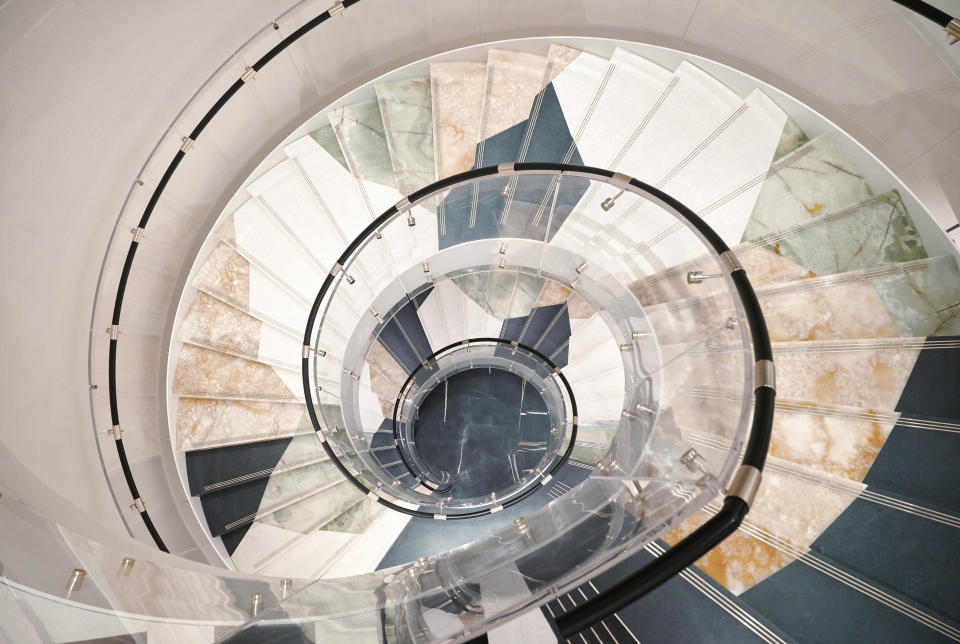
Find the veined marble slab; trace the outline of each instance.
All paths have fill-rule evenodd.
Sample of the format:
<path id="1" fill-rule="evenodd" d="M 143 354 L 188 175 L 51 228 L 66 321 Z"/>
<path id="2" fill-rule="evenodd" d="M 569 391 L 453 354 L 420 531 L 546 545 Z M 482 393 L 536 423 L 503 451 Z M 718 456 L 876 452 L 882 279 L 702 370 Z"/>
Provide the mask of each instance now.
<path id="1" fill-rule="evenodd" d="M 381 409 L 384 417 L 392 416 L 393 404 L 407 376 L 407 372 L 387 350 L 380 342 L 374 342 L 371 347 L 366 359 L 366 365 L 369 372 L 370 386 L 380 400 Z"/>
<path id="2" fill-rule="evenodd" d="M 735 594 L 739 594 L 759 583 L 795 559 L 771 546 L 739 530 L 728 537 L 704 556 L 697 560 L 695 565 L 717 582 Z M 711 515 L 707 512 L 702 510 L 663 537 L 668 544 L 675 545 L 708 520 Z"/>
<path id="3" fill-rule="evenodd" d="M 396 186 L 390 154 L 385 137 L 383 121 L 377 99 L 371 99 L 336 109 L 327 114 L 351 172 L 356 176 L 365 180 L 392 187 Z"/>
<path id="4" fill-rule="evenodd" d="M 263 398 L 285 400 L 295 400 L 297 396 L 277 373 L 273 367 L 240 358 L 224 353 L 186 344 L 181 347 L 174 376 L 173 391 L 180 394 Z"/>
<path id="5" fill-rule="evenodd" d="M 415 78 L 381 83 L 375 86 L 386 139 L 393 165 L 397 186 L 403 194 L 409 194 L 433 182 L 435 174 L 432 103 L 429 78 Z"/>
<path id="6" fill-rule="evenodd" d="M 904 271 L 870 279 L 900 335 L 906 337 L 952 335 L 960 335 L 960 271 L 953 256 L 943 256 L 900 265 Z"/>
<path id="7" fill-rule="evenodd" d="M 851 159 L 830 134 L 822 134 L 776 163 L 772 169 L 772 174 L 764 183 L 749 222 L 744 231 L 743 239 L 748 240 L 796 226 L 827 212 L 849 206 L 868 199 L 872 194 L 865 180 L 855 167 Z"/>
<path id="8" fill-rule="evenodd" d="M 484 84 L 483 108 L 478 143 L 483 141 L 525 120 L 528 116 L 536 95 L 544 85 L 547 60 L 543 56 L 522 52 L 494 49 L 489 49 Z M 477 153 L 477 158 L 482 166 L 483 155 L 481 146 Z"/>
<path id="9" fill-rule="evenodd" d="M 359 498 L 360 494 L 350 482 L 345 479 L 332 487 L 319 492 L 262 518 L 260 522 L 298 532 L 304 533 L 314 530 L 323 518 L 334 518 L 353 501 Z"/>
<path id="10" fill-rule="evenodd" d="M 486 63 L 472 62 L 436 62 L 430 64 L 431 95 L 434 126 L 435 158 L 435 174 L 438 179 L 469 170 L 474 162 L 477 142 L 480 138 L 480 124 L 482 109 L 485 72 Z"/>
<path id="11" fill-rule="evenodd" d="M 224 244 L 218 244 L 203 263 L 192 281 L 192 285 L 200 290 L 219 297 L 232 304 L 242 307 L 249 307 L 250 271 L 250 266 L 248 261 Z"/>
<path id="12" fill-rule="evenodd" d="M 770 448 L 771 455 L 809 468 L 827 475 L 844 478 L 859 482 L 863 480 L 891 431 L 895 423 L 872 420 L 778 410 L 775 415 Z"/>
<path id="13" fill-rule="evenodd" d="M 345 157 L 331 125 L 325 125 L 314 131 L 310 132 L 309 136 L 313 140 L 348 172 L 350 171 L 347 161 Z"/>
<path id="14" fill-rule="evenodd" d="M 260 356 L 260 338 L 262 322 L 202 292 L 197 292 L 181 321 L 178 331 L 178 339 L 189 342 L 200 342 L 214 346 L 220 346 L 226 350 L 248 355 Z"/>
<path id="15" fill-rule="evenodd" d="M 803 266 L 818 275 L 827 275 L 925 258 L 927 253 L 919 234 L 898 193 L 891 191 L 853 206 L 829 213 L 786 231 L 757 239 L 743 249 L 763 248 Z M 745 256 L 744 251 L 739 251 L 738 256 Z"/>
<path id="16" fill-rule="evenodd" d="M 867 410 L 894 410 L 919 354 L 919 349 L 914 348 L 858 350 L 844 351 L 822 350 L 814 343 L 806 353 L 777 353 L 775 359 L 777 366 L 777 394 L 785 399 L 799 400 L 834 405 L 845 405 Z"/>
<path id="17" fill-rule="evenodd" d="M 364 498 L 363 500 L 348 508 L 336 518 L 323 526 L 320 530 L 357 534 L 364 532 L 377 517 L 389 511 L 372 499 Z"/>
<path id="18" fill-rule="evenodd" d="M 341 474 L 332 461 L 328 460 L 289 471 L 272 474 L 268 480 L 257 511 L 258 517 L 274 512 L 284 512 L 281 507 L 305 494 L 328 486 L 342 480 Z"/>
<path id="19" fill-rule="evenodd" d="M 544 279 L 522 273 L 486 271 L 468 274 L 452 279 L 466 295 L 490 315 L 499 320 L 527 315 L 535 303 L 544 284 Z"/>
<path id="20" fill-rule="evenodd" d="M 260 440 L 265 440 L 303 433 L 312 432 L 312 426 L 307 416 L 305 406 L 297 403 L 288 403 L 226 400 L 194 398 L 184 398 L 179 401 L 177 412 L 177 451 L 184 451 L 222 446 Z"/>

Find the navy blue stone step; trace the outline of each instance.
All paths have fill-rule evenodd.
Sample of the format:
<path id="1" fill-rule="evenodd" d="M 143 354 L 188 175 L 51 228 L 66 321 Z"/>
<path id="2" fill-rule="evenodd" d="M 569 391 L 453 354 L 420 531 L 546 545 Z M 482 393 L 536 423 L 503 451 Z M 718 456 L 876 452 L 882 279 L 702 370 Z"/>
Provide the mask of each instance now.
<path id="1" fill-rule="evenodd" d="M 592 640 L 595 632 L 605 643 L 614 639 L 604 639 L 607 627 L 612 630 L 616 627 L 629 631 L 624 637 L 615 636 L 619 642 L 634 641 L 670 644 L 703 643 L 729 644 L 745 642 L 778 642 L 791 643 L 797 641 L 753 608 L 725 589 L 696 567 L 690 567 L 679 576 L 675 577 L 585 633 L 588 641 Z M 642 550 L 585 584 L 549 604 L 545 614 L 556 616 L 594 597 L 640 569 L 655 558 L 649 551 Z M 660 547 L 665 549 L 667 545 L 660 542 Z M 581 641 L 575 637 L 569 641 Z"/>
<path id="2" fill-rule="evenodd" d="M 879 585 L 951 619 L 960 622 L 960 585 L 957 580 L 960 575 L 960 528 L 868 501 L 861 498 L 854 501 L 810 547 L 813 552 L 838 562 L 858 576 Z"/>
<path id="3" fill-rule="evenodd" d="M 212 492 L 224 487 L 229 487 L 230 482 L 253 474 L 255 478 L 266 478 L 277 464 L 293 438 L 287 438 L 187 452 L 185 456 L 187 474 L 191 495 L 198 496 Z M 247 478 L 236 483 L 250 482 Z"/>
<path id="4" fill-rule="evenodd" d="M 956 641 L 960 638 L 960 630 L 955 623 L 935 610 L 901 595 L 895 591 L 816 551 L 813 557 L 794 561 L 740 595 L 740 599 L 800 642 L 867 642 L 882 644 L 920 644 Z M 888 565 L 892 569 L 903 563 L 890 561 Z M 858 544 L 859 548 L 867 549 L 869 544 Z"/>
<path id="5" fill-rule="evenodd" d="M 915 414 L 902 416 L 889 435 L 863 481 L 871 488 L 887 491 L 925 506 L 937 507 L 956 514 L 960 513 L 960 423 L 947 419 Z"/>

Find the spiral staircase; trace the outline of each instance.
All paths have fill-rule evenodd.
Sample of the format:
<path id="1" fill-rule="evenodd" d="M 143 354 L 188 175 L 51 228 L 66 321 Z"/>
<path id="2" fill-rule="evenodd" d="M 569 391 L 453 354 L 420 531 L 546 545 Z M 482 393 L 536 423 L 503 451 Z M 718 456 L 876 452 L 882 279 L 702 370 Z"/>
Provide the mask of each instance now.
<path id="1" fill-rule="evenodd" d="M 128 615 L 98 635 L 140 642 L 408 642 L 484 640 L 494 642 L 849 642 L 868 634 L 875 641 L 960 642 L 960 598 L 954 578 L 960 551 L 956 463 L 960 415 L 957 347 L 960 334 L 960 276 L 956 255 L 932 253 L 896 187 L 869 184 L 841 138 L 827 130 L 806 132 L 760 87 L 739 94 L 689 60 L 669 69 L 623 47 L 604 57 L 553 43 L 540 54 L 493 46 L 482 61 L 450 58 L 429 63 L 429 76 L 396 74 L 373 85 L 373 97 L 342 104 L 310 120 L 309 132 L 288 140 L 243 185 L 195 257 L 170 337 L 166 412 L 178 473 L 206 535 L 237 578 L 226 595 L 254 598 L 250 622 L 221 615 L 214 627 L 162 625 Z M 750 510 L 734 533 L 667 582 L 594 620 L 573 622 L 569 615 L 625 593 L 635 575 L 716 518 L 741 493 Z M 762 486 L 746 494 L 737 471 L 762 404 L 754 391 L 776 389 L 776 404 Z M 776 377 L 767 362 L 736 274 L 748 276 L 769 332 Z M 137 225 L 133 242 L 150 243 L 150 228 Z M 110 351 L 124 346 L 114 320 Z M 204 142 L 187 136 L 181 157 Z M 147 525 L 162 548 L 164 525 Z"/>

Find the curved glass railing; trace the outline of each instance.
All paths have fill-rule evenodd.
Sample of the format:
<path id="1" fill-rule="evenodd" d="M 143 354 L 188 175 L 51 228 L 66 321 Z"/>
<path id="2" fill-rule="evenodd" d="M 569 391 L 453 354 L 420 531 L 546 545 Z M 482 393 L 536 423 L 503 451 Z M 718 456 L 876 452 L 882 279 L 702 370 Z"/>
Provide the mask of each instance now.
<path id="1" fill-rule="evenodd" d="M 98 303 L 104 297 L 112 301 L 113 307 L 96 306 L 92 316 L 92 328 L 99 331 L 106 327 L 109 339 L 109 353 L 103 350 L 102 336 L 92 336 L 90 347 L 90 369 L 91 399 L 95 431 L 114 442 L 121 469 L 112 472 L 106 467 L 108 478 L 126 487 L 132 496 L 134 508 L 142 518 L 144 528 L 161 549 L 166 549 L 164 542 L 146 509 L 135 474 L 137 462 L 157 458 L 157 453 L 137 452 L 138 448 L 124 442 L 120 415 L 127 396 L 143 395 L 125 387 L 125 376 L 137 371 L 136 366 L 147 356 L 163 355 L 163 326 L 151 308 L 151 297 L 140 298 L 140 285 L 158 283 L 161 278 L 169 280 L 189 259 L 185 256 L 194 250 L 187 248 L 176 250 L 176 243 L 163 244 L 164 240 L 175 239 L 179 231 L 156 225 L 147 232 L 147 224 L 157 212 L 176 208 L 163 195 L 189 192 L 192 181 L 183 178 L 191 173 L 177 172 L 179 167 L 188 165 L 185 155 L 189 150 L 194 158 L 193 169 L 223 166 L 222 172 L 235 175 L 232 165 L 219 163 L 228 155 L 223 152 L 193 148 L 199 137 L 215 125 L 215 117 L 225 113 L 227 107 L 255 75 L 289 48 L 294 43 L 316 27 L 360 0 L 345 0 L 320 13 L 310 12 L 305 3 L 298 5 L 283 19 L 267 26 L 220 68 L 175 120 L 140 171 L 128 195 L 114 231 L 114 238 L 107 252 L 98 288 Z M 586 507 L 592 502 L 594 507 L 612 507 L 616 510 L 604 519 L 608 521 L 615 515 L 619 517 L 619 531 L 610 528 L 606 531 L 592 527 L 587 531 L 591 534 L 604 534 L 604 548 L 591 553 L 580 568 L 574 568 L 567 577 L 559 576 L 552 578 L 554 585 L 602 569 L 655 533 L 648 530 L 651 518 L 667 521 L 665 512 L 678 510 L 677 501 L 666 502 L 666 493 L 658 488 L 649 491 L 635 487 L 631 499 L 610 500 L 613 495 L 612 488 L 604 501 L 597 490 L 608 484 L 599 481 L 617 481 L 621 484 L 642 480 L 645 451 L 637 446 L 625 446 L 618 433 L 610 442 L 608 450 L 598 457 L 598 472 L 608 472 L 611 476 L 595 478 L 597 482 L 584 486 L 570 496 Z M 742 271 L 736 270 L 728 274 L 730 268 L 737 268 L 726 251 L 716 252 L 718 247 L 714 245 L 712 256 L 716 265 L 714 272 L 699 271 L 704 275 L 722 275 L 734 285 L 729 290 L 728 308 L 724 309 L 724 297 L 711 298 L 710 308 L 696 307 L 696 313 L 686 311 L 672 338 L 680 344 L 692 342 L 710 314 L 722 313 L 712 319 L 713 323 L 723 320 L 722 311 L 734 311 L 732 327 L 741 337 L 733 343 L 741 345 L 744 368 L 740 379 L 733 381 L 735 389 L 746 393 L 734 404 L 739 410 L 735 428 L 727 427 L 717 431 L 726 435 L 740 431 L 742 442 L 745 425 L 741 422 L 748 416 L 749 392 L 754 383 L 753 368 L 748 357 L 751 350 L 745 339 L 745 326 L 750 327 L 754 343 L 763 339 L 762 327 L 757 327 L 758 311 Z M 424 614 L 430 609 L 422 600 L 430 594 L 449 596 L 450 587 L 457 586 L 456 593 L 467 612 L 472 609 L 469 581 L 460 581 L 480 577 L 479 568 L 471 559 L 468 549 L 444 559 L 444 565 L 427 563 L 409 569 L 416 572 L 406 575 L 415 581 L 406 581 L 400 586 L 395 578 L 389 584 L 375 575 L 378 580 L 373 599 L 356 612 L 366 615 L 370 606 L 379 606 L 381 611 L 390 597 L 403 598 L 391 604 L 395 608 L 404 606 L 403 618 L 391 617 L 396 628 L 418 627 L 418 632 L 431 633 L 430 628 L 424 629 Z M 726 533 L 745 509 L 744 499 L 734 494 L 728 497 L 730 511 L 720 520 L 712 522 L 655 562 L 660 568 L 640 572 L 641 577 L 629 580 L 629 588 L 618 588 L 621 597 L 615 602 L 588 604 L 565 617 L 560 624 L 562 632 L 571 632 L 591 618 L 591 611 L 610 610 L 631 600 L 635 593 L 649 590 L 650 584 L 664 580 L 663 575 L 692 561 L 701 553 L 717 542 L 718 535 Z M 684 451 L 680 463 L 691 473 L 681 480 L 695 483 L 696 499 L 721 489 L 733 471 L 738 442 L 734 438 L 729 456 L 720 464 L 706 462 L 702 456 Z M 769 416 L 772 412 L 772 373 L 764 364 L 757 369 L 761 386 L 756 393 L 756 410 L 753 416 L 754 429 L 743 459 L 747 467 L 761 467 L 766 449 L 762 431 L 765 423 L 769 428 Z M 538 533 L 547 534 L 560 528 L 561 524 L 555 523 L 563 513 L 550 511 L 551 518 L 529 519 L 516 528 L 517 535 L 500 535 L 498 543 L 510 543 L 516 548 L 511 554 L 535 558 L 531 541 L 542 544 L 545 553 L 550 550 L 546 542 L 536 542 Z M 317 598 L 321 588 L 314 583 L 295 594 L 281 593 L 276 597 L 288 596 L 281 604 L 289 615 L 299 614 L 304 618 L 319 619 L 317 606 L 309 603 Z M 624 408 L 625 417 L 642 434 L 663 423 L 664 401 L 651 398 L 658 406 L 645 407 L 639 403 L 631 409 Z M 365 480 L 375 487 L 376 472 L 365 470 L 361 453 L 348 443 L 344 443 L 339 454 L 344 460 L 344 468 L 361 483 Z M 519 171 L 515 166 L 511 169 L 482 169 L 470 177 L 455 177 L 447 180 L 464 182 L 497 181 L 492 177 L 501 176 L 498 193 L 511 197 L 510 179 L 500 175 L 502 171 Z M 602 265 L 605 248 L 617 248 L 612 240 L 598 240 L 590 245 L 590 262 L 578 274 Z M 758 479 L 748 469 L 728 488 L 747 497 L 754 488 Z M 641 511 L 642 521 L 626 509 L 636 507 L 638 496 L 646 502 L 653 497 L 662 501 L 660 514 L 652 506 Z M 393 219 L 417 206 L 427 193 L 421 191 L 410 196 L 410 201 L 387 213 Z M 621 178 L 612 183 L 628 193 L 656 202 L 643 186 L 617 183 Z M 529 597 L 518 601 L 518 607 L 523 608 L 533 605 L 554 591 L 532 591 Z M 539 167 L 519 170 L 542 175 L 563 176 L 564 169 Z M 580 179 L 608 184 L 613 175 L 603 170 Z M 678 311 L 666 306 L 645 314 L 652 320 L 658 315 L 667 317 L 680 315 Z M 714 241 L 701 229 L 678 228 L 676 234 L 702 235 L 712 246 Z M 680 212 L 687 223 L 697 219 L 688 219 L 681 206 L 660 195 L 661 204 Z M 563 529 L 590 521 L 567 514 Z M 434 195 L 454 187 L 454 183 L 447 183 L 442 186 L 432 186 L 425 190 Z M 132 242 L 124 244 L 115 233 L 131 228 Z M 39 588 L 38 584 L 24 575 L 20 588 Z M 537 202 L 541 207 L 550 189 L 534 187 L 533 192 L 539 191 L 540 198 Z M 614 273 L 623 278 L 639 278 L 637 273 L 622 267 L 628 273 Z M 753 344 L 754 357 L 761 361 L 769 358 Z M 156 383 L 143 383 L 142 390 L 156 394 Z M 658 421 L 642 420 L 645 413 L 640 407 L 653 411 L 652 416 Z M 269 105 L 268 90 L 250 90 L 258 93 Z M 43 600 L 60 602 L 56 593 L 50 592 Z M 683 487 L 679 498 L 688 499 L 692 490 Z M 154 243 L 138 251 L 144 236 Z M 317 427 L 323 430 L 322 413 L 314 417 Z M 344 257 L 347 262 L 355 252 L 362 249 L 350 248 Z M 715 341 L 723 332 L 716 325 L 717 335 L 709 337 L 708 342 Z M 4 572 L 5 579 L 12 584 L 20 584 L 7 574 L 9 567 Z M 116 597 L 111 597 L 109 610 L 117 610 Z M 619 201 L 622 195 L 612 191 L 608 198 Z M 304 345 L 316 350 L 312 335 Z M 643 261 L 644 251 L 638 247 L 638 261 Z M 455 584 L 447 580 L 447 573 L 459 580 Z M 624 465 L 641 468 L 628 473 Z M 96 383 L 108 382 L 106 390 L 99 388 Z M 630 366 L 643 373 L 638 361 Z M 941 25 L 949 30 L 956 20 Z M 135 525 L 129 524 L 131 532 L 139 532 Z M 172 561 L 165 561 L 162 566 L 175 566 Z M 341 280 L 344 272 L 329 280 Z M 625 532 L 624 524 L 634 525 L 630 530 Z M 523 240 L 534 242 L 538 240 L 520 236 Z M 308 391 L 315 385 L 307 379 Z M 729 387 L 732 381 L 725 379 L 723 384 Z M 121 311 L 126 314 L 121 327 Z M 115 298 L 112 290 L 114 283 L 117 287 Z M 493 620 L 500 614 L 492 610 Z M 518 538 L 525 547 L 514 543 Z M 670 225 L 686 223 L 679 220 Z M 315 368 L 305 363 L 305 369 Z M 111 586 L 112 582 L 105 580 L 104 584 Z M 919 4 L 902 2 L 907 6 Z M 682 512 L 669 516 L 680 517 Z M 630 538 L 622 536 L 630 531 Z M 151 614 L 145 608 L 142 614 Z M 665 359 L 658 366 L 667 364 Z"/>

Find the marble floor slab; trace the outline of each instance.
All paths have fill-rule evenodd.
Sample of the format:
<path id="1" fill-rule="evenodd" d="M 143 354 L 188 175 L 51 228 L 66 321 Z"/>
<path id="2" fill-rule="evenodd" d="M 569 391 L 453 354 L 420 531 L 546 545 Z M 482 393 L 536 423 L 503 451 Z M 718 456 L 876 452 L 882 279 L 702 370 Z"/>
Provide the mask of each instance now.
<path id="1" fill-rule="evenodd" d="M 853 206 L 828 213 L 800 226 L 754 240 L 746 249 L 763 248 L 800 265 L 818 275 L 827 275 L 926 258 L 927 252 L 913 222 L 897 192 L 891 191 Z M 738 252 L 738 256 L 744 256 L 744 252 Z"/>
<path id="2" fill-rule="evenodd" d="M 483 109 L 478 143 L 495 135 L 525 120 L 529 115 L 535 96 L 543 88 L 547 62 L 544 56 L 522 52 L 494 49 L 489 49 L 484 84 Z M 483 152 L 478 150 L 477 156 L 482 166 Z"/>
<path id="3" fill-rule="evenodd" d="M 397 187 L 404 194 L 409 194 L 433 182 L 435 178 L 432 102 L 430 94 L 430 79 L 425 77 L 379 83 L 375 86 L 384 127 L 385 137 L 393 164 Z"/>
<path id="4" fill-rule="evenodd" d="M 315 260 L 295 238 L 258 198 L 245 201 L 231 216 L 230 227 L 233 233 L 232 245 L 237 251 L 262 271 L 270 273 L 279 282 L 302 298 L 313 299 L 325 275 Z"/>
<path id="5" fill-rule="evenodd" d="M 177 337 L 183 341 L 201 342 L 213 346 L 221 346 L 227 350 L 254 356 L 259 355 L 262 322 L 202 292 L 197 292 L 180 321 Z"/>
<path id="6" fill-rule="evenodd" d="M 273 367 L 219 352 L 191 345 L 183 344 L 179 355 L 173 381 L 173 389 L 174 393 L 201 394 L 242 397 L 244 396 L 294 400 L 298 397 L 284 382 Z"/>
<path id="7" fill-rule="evenodd" d="M 702 142 L 667 172 L 656 185 L 700 215 L 730 245 L 740 241 L 761 189 L 760 182 L 769 169 L 787 119 L 786 114 L 768 97 L 756 89 Z M 615 230 L 606 231 L 606 242 L 627 254 L 625 261 L 638 260 L 640 272 L 651 274 L 660 268 L 692 259 L 704 251 L 703 245 L 685 225 L 656 205 L 649 202 L 641 205 L 633 215 L 620 223 Z M 634 250 L 643 247 L 642 255 Z"/>
<path id="8" fill-rule="evenodd" d="M 335 109 L 327 114 L 352 174 L 364 180 L 392 187 L 396 185 L 389 149 L 386 140 L 379 102 L 375 98 Z"/>
<path id="9" fill-rule="evenodd" d="M 289 403 L 227 400 L 195 398 L 184 398 L 179 401 L 177 409 L 177 451 L 186 451 L 281 437 L 313 431 L 303 404 Z"/>
<path id="10" fill-rule="evenodd" d="M 305 533 L 314 530 L 317 524 L 325 517 L 333 518 L 361 495 L 349 481 L 343 480 L 342 482 L 260 519 L 261 522 L 301 533 Z"/>
<path id="11" fill-rule="evenodd" d="M 955 257 L 945 256 L 903 264 L 901 272 L 871 279 L 872 284 L 901 336 L 908 337 L 960 335 L 960 274 Z"/>
<path id="12" fill-rule="evenodd" d="M 869 186 L 845 151 L 830 134 L 822 134 L 782 159 L 773 167 L 771 175 L 763 184 L 753 212 L 743 234 L 743 240 L 750 240 L 801 224 L 825 213 L 861 202 L 872 196 Z"/>
<path id="13" fill-rule="evenodd" d="M 736 595 L 756 585 L 795 559 L 762 541 L 739 531 L 728 537 L 706 555 L 697 560 L 695 566 Z M 674 545 L 708 520 L 711 515 L 704 511 L 699 511 L 695 515 L 663 537 L 668 544 Z"/>
<path id="14" fill-rule="evenodd" d="M 435 62 L 430 64 L 431 97 L 434 127 L 435 156 L 435 174 L 438 179 L 469 170 L 474 163 L 476 143 L 480 140 L 480 130 L 485 72 L 485 63 L 460 61 L 455 62 Z"/>

